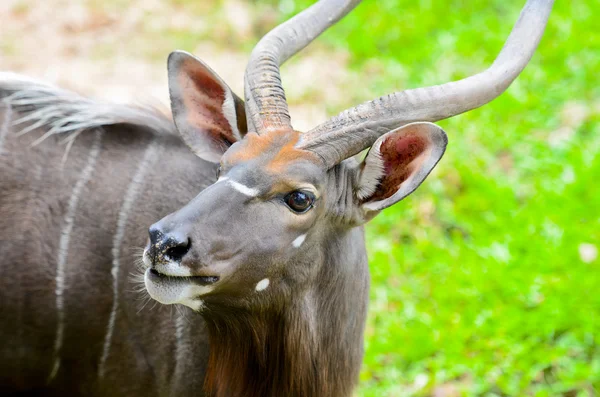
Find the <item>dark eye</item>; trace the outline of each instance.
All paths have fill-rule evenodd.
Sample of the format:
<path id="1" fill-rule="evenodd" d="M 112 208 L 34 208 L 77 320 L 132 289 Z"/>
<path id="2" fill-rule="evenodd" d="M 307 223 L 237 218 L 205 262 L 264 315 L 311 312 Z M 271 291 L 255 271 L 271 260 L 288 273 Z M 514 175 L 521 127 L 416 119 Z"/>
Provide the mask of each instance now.
<path id="1" fill-rule="evenodd" d="M 220 176 L 221 171 L 221 167 L 220 164 L 216 171 L 216 180 L 218 180 Z"/>
<path id="2" fill-rule="evenodd" d="M 309 210 L 313 205 L 314 201 L 314 197 L 311 193 L 300 191 L 294 191 L 285 196 L 284 200 L 287 206 L 295 212 L 298 213 L 303 213 Z"/>

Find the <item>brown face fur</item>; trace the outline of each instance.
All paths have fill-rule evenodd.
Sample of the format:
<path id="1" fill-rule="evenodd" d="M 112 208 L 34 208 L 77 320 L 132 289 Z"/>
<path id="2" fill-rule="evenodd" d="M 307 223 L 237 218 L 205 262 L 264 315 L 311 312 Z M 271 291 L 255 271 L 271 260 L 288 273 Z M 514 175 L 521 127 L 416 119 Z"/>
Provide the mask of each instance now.
<path id="1" fill-rule="evenodd" d="M 324 170 L 315 154 L 294 148 L 301 134 L 293 132 L 261 135 L 250 134 L 230 147 L 222 156 L 219 180 L 204 190 L 187 205 L 154 225 L 165 235 L 184 235 L 190 246 L 177 266 L 189 268 L 192 276 L 216 276 L 219 280 L 196 290 L 197 295 L 187 297 L 182 303 L 198 310 L 206 321 L 211 341 L 211 350 L 205 384 L 207 391 L 216 396 L 348 396 L 355 382 L 362 353 L 361 335 L 363 331 L 368 277 L 360 230 L 349 239 L 347 227 L 333 232 L 331 219 L 327 217 L 327 187 L 332 175 Z M 314 206 L 305 213 L 294 213 L 281 199 L 296 190 L 307 190 L 314 194 Z M 340 338 L 341 332 L 352 340 L 353 349 L 339 349 L 340 345 L 326 341 Z M 326 315 L 334 306 L 346 315 Z M 152 264 L 158 269 L 162 265 L 159 261 Z M 350 290 L 354 296 L 350 300 L 346 295 Z"/>
<path id="2" fill-rule="evenodd" d="M 197 310 L 217 305 L 250 308 L 280 306 L 308 285 L 314 284 L 318 268 L 310 264 L 319 253 L 316 245 L 335 229 L 345 230 L 361 224 L 375 215 L 372 210 L 366 217 L 362 205 L 379 198 L 390 199 L 410 179 L 412 191 L 424 178 L 410 178 L 418 173 L 434 141 L 428 138 L 429 134 L 439 134 L 440 128 L 416 124 L 386 135 L 378 150 L 374 172 L 368 173 L 351 158 L 329 169 L 316 152 L 299 149 L 303 134 L 290 128 L 269 130 L 262 133 L 239 131 L 244 137 L 231 144 L 230 131 L 235 130 L 235 120 L 243 117 L 227 103 L 234 95 L 224 82 L 200 61 L 185 53 L 174 53 L 169 58 L 170 90 L 176 124 L 184 139 L 198 155 L 219 163 L 220 178 L 184 207 L 153 225 L 150 230 L 150 242 L 144 257 L 148 267 L 146 286 L 153 297 L 163 303 L 182 303 Z M 359 199 L 356 191 L 362 189 L 360 184 L 371 185 L 370 195 Z M 214 120 L 220 120 L 219 128 L 209 128 L 203 119 L 215 114 Z M 221 143 L 211 146 L 213 152 L 207 155 L 202 143 L 207 141 Z M 159 278 L 156 274 L 179 278 L 176 283 L 169 279 Z M 299 202 L 308 203 L 301 212 L 297 207 Z M 201 82 L 206 85 L 188 85 L 188 81 Z M 294 266 L 299 261 L 308 262 L 307 266 Z M 270 293 L 255 294 L 267 288 Z"/>
<path id="3" fill-rule="evenodd" d="M 244 161 L 249 161 L 268 154 L 270 158 L 264 165 L 264 169 L 273 174 L 279 174 L 296 161 L 304 160 L 313 162 L 318 166 L 318 158 L 314 153 L 296 148 L 296 146 L 301 137 L 301 133 L 297 131 L 274 131 L 267 134 L 261 135 L 253 133 L 246 135 L 245 140 L 239 142 L 224 153 L 221 161 L 222 165 L 231 166 Z"/>

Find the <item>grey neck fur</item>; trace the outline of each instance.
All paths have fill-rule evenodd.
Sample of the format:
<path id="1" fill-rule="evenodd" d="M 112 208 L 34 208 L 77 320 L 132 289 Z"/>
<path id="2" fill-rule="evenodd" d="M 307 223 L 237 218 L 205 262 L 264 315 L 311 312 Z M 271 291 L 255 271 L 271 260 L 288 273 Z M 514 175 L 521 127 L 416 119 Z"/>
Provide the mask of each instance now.
<path id="1" fill-rule="evenodd" d="M 369 276 L 362 229 L 354 229 L 348 232 L 341 232 L 335 237 L 327 240 L 320 249 L 310 249 L 315 255 L 305 258 L 305 263 L 294 263 L 294 267 L 319 268 L 318 284 L 305 286 L 303 290 L 288 297 L 278 310 L 254 313 L 230 311 L 225 307 L 213 309 L 204 313 L 211 338 L 211 353 L 207 378 L 208 388 L 217 396 L 330 396 L 349 396 L 357 380 L 363 353 L 363 334 L 367 308 Z M 239 362 L 247 362 L 247 366 L 240 366 Z M 345 266 L 337 266 L 342 261 Z"/>

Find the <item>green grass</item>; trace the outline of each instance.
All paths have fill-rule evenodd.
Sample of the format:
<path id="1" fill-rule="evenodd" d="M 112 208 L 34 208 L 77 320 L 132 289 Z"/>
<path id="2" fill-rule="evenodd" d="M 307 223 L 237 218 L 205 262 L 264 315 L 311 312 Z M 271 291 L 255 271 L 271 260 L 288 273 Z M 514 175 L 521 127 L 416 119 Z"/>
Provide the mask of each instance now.
<path id="1" fill-rule="evenodd" d="M 436 171 L 415 194 L 378 216 L 367 228 L 371 272 L 373 278 L 364 367 L 358 394 L 362 396 L 423 396 L 454 388 L 454 395 L 479 396 L 594 396 L 600 393 L 600 259 L 585 264 L 579 253 L 580 244 L 600 244 L 600 31 L 593 17 L 599 5 L 591 0 L 555 4 L 545 36 L 530 65 L 507 92 L 488 106 L 440 123 L 449 135 L 449 149 Z M 458 79 L 479 71 L 494 60 L 525 1 L 378 0 L 366 2 L 320 40 L 326 45 L 349 52 L 352 67 L 369 78 L 349 87 L 349 97 L 367 100 L 392 91 Z M 290 15 L 313 2 L 308 0 L 278 2 Z"/>

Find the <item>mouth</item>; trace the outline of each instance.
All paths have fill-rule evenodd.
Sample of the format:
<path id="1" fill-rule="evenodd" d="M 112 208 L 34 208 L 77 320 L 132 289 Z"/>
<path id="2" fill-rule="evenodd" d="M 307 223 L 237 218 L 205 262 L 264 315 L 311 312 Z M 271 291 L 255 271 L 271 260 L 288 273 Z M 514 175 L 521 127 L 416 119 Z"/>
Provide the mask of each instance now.
<path id="1" fill-rule="evenodd" d="M 167 274 L 161 272 L 155 268 L 150 268 L 149 271 L 151 277 L 162 282 L 178 282 L 184 280 L 197 285 L 204 286 L 208 286 L 214 284 L 220 280 L 218 276 L 179 276 L 175 275 Z"/>
<path id="2" fill-rule="evenodd" d="M 165 280 L 165 282 L 172 281 L 179 279 L 184 279 L 197 285 L 206 286 L 216 283 L 220 278 L 219 276 L 211 275 L 198 275 L 193 274 L 190 268 L 171 261 L 164 263 L 153 264 L 152 260 L 148 253 L 148 249 L 146 248 L 142 256 L 142 261 L 147 272 L 149 269 L 153 278 Z"/>
<path id="3" fill-rule="evenodd" d="M 144 283 L 147 291 L 153 299 L 163 304 L 182 304 L 198 311 L 203 305 L 202 297 L 213 290 L 215 285 L 219 280 L 219 276 L 174 276 L 165 274 L 154 268 L 149 268 L 145 271 L 144 278 Z"/>

